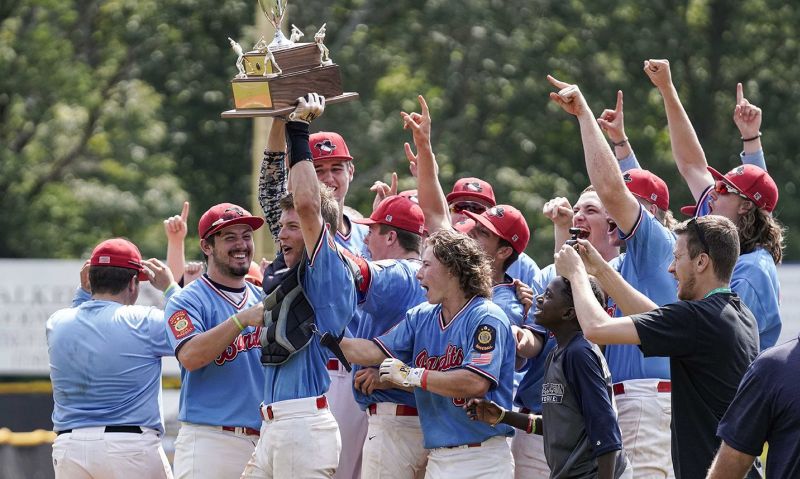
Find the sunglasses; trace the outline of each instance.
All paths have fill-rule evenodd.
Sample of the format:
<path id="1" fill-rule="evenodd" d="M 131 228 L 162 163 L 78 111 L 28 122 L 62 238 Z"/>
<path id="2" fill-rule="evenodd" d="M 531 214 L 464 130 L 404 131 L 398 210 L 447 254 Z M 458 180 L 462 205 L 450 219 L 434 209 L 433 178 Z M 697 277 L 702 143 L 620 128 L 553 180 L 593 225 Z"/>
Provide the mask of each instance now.
<path id="1" fill-rule="evenodd" d="M 717 181 L 715 185 L 715 192 L 720 195 L 733 194 L 745 199 L 750 199 L 735 188 L 722 181 Z"/>
<path id="2" fill-rule="evenodd" d="M 703 253 L 709 254 L 709 249 L 703 229 L 698 225 L 696 216 L 688 222 L 688 226 L 693 229 L 698 238 L 699 242 L 700 242 L 703 249 Z"/>
<path id="3" fill-rule="evenodd" d="M 453 213 L 461 213 L 467 211 L 477 214 L 481 214 L 487 210 L 486 206 L 480 203 L 472 201 L 463 201 L 461 202 L 457 202 L 450 206 L 450 211 Z"/>

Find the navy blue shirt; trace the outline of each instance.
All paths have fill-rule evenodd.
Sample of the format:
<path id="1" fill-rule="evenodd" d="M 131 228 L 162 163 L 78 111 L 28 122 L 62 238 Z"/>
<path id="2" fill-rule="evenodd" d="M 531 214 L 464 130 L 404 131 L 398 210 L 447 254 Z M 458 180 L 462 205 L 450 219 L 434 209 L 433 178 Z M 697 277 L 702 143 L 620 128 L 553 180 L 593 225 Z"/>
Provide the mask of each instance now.
<path id="1" fill-rule="evenodd" d="M 796 338 L 765 351 L 751 364 L 741 382 L 734 398 L 719 425 L 717 435 L 733 448 L 748 455 L 757 456 L 761 455 L 764 443 L 769 443 L 766 469 L 771 477 L 781 478 L 800 477 L 800 441 L 797 436 L 800 429 L 800 382 L 797 375 L 800 370 L 800 340 Z"/>

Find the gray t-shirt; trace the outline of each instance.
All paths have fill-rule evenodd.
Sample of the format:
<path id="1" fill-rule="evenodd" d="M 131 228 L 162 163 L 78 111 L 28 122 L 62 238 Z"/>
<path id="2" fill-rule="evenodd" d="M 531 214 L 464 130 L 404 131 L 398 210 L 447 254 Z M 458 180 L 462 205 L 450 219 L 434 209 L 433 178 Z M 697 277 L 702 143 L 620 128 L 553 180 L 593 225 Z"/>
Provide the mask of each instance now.
<path id="1" fill-rule="evenodd" d="M 553 349 L 547 357 L 542 397 L 544 440 L 544 450 L 551 473 L 551 478 L 595 478 L 598 473 L 597 457 L 617 450 L 615 478 L 621 477 L 628 463 L 622 445 L 621 435 L 613 402 L 611 377 L 605 360 L 598 347 L 585 339 L 579 331 L 566 346 Z"/>

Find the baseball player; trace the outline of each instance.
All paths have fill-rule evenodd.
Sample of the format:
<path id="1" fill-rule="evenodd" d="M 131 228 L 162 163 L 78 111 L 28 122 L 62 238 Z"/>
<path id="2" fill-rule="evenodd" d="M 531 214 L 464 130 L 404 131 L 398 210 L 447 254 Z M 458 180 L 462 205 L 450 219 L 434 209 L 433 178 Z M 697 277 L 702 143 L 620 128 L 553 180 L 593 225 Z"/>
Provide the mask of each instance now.
<path id="1" fill-rule="evenodd" d="M 200 247 L 207 259 L 207 272 L 169 300 L 165 310 L 167 337 L 181 365 L 181 389 L 179 407 L 180 430 L 175 443 L 175 475 L 179 478 L 236 477 L 242 472 L 253 451 L 258 438 L 260 425 L 259 407 L 264 387 L 264 375 L 260 360 L 259 326 L 262 322 L 261 289 L 245 280 L 252 260 L 253 248 L 253 231 L 263 226 L 264 220 L 231 203 L 222 203 L 209 208 L 199 220 L 198 228 Z"/>
<path id="2" fill-rule="evenodd" d="M 512 477 L 511 456 L 506 438 L 512 434 L 511 428 L 503 425 L 496 427 L 469 421 L 461 408 L 469 397 L 486 397 L 510 408 L 515 348 L 508 320 L 502 310 L 486 298 L 490 293 L 490 270 L 488 261 L 475 241 L 453 230 L 441 229 L 426 240 L 421 267 L 417 276 L 429 300 L 409 311 L 405 319 L 389 332 L 372 340 L 344 338 L 341 345 L 349 360 L 365 366 L 381 364 L 381 379 L 398 385 L 413 386 L 423 432 L 425 448 L 429 450 L 426 478 L 458 477 Z"/>
<path id="3" fill-rule="evenodd" d="M 82 271 L 82 290 L 88 286 L 92 292 L 79 292 L 78 306 L 57 311 L 47 320 L 46 329 L 54 403 L 52 419 L 57 436 L 53 446 L 53 465 L 56 478 L 116 478 L 142 476 L 154 478 L 172 478 L 172 472 L 161 445 L 164 430 L 160 414 L 161 357 L 173 355 L 164 335 L 164 313 L 156 308 L 133 305 L 138 298 L 140 281 L 149 281 L 168 298 L 179 289 L 168 267 L 156 259 L 143 261 L 137 247 L 125 239 L 115 238 L 100 243 L 93 251 L 87 267 Z M 88 285 L 84 284 L 83 276 L 88 276 Z"/>
<path id="4" fill-rule="evenodd" d="M 348 147 L 341 135 L 331 132 L 317 132 L 309 136 L 309 147 L 312 154 L 315 171 L 320 182 L 329 187 L 338 203 L 340 214 L 334 238 L 337 243 L 355 255 L 369 257 L 369 253 L 363 242 L 369 229 L 364 225 L 358 224 L 344 210 L 344 203 L 355 169 Z M 327 395 L 329 406 L 339 424 L 342 438 L 342 451 L 336 476 L 345 479 L 356 478 L 360 475 L 362 447 L 366 436 L 367 417 L 360 409 L 353 396 L 353 377 L 334 356 L 327 364 L 330 376 L 331 385 Z M 281 210 L 277 202 L 286 195 L 285 138 L 285 120 L 275 118 L 270 131 L 261 170 L 259 185 L 259 197 L 266 219 L 274 238 L 278 240 L 278 220 Z M 266 273 L 266 286 L 270 284 L 273 274 L 286 266 L 282 253 L 280 252 Z M 351 335 L 358 329 L 359 315 L 358 311 L 347 327 Z"/>
<path id="5" fill-rule="evenodd" d="M 745 100 L 742 86 L 738 83 L 734 120 L 741 134 L 744 149 L 743 162 L 749 154 L 757 160 L 737 167 L 724 175 L 708 166 L 704 152 L 672 82 L 668 60 L 651 60 L 645 62 L 644 70 L 663 97 L 675 161 L 696 202 L 696 207 L 682 208 L 682 212 L 699 217 L 708 214 L 725 216 L 736 224 L 740 234 L 741 253 L 731 280 L 731 287 L 754 314 L 758 323 L 760 349 L 765 349 L 774 345 L 782 330 L 779 307 L 780 287 L 775 266 L 782 260 L 783 246 L 783 228 L 772 214 L 778 199 L 777 185 L 766 171 L 760 139 L 761 110 Z"/>
<path id="6" fill-rule="evenodd" d="M 381 202 L 369 218 L 354 221 L 370 226 L 366 241 L 372 260 L 361 260 L 365 280 L 359 292 L 359 308 L 363 314 L 355 337 L 369 339 L 384 334 L 406 317 L 406 311 L 426 301 L 425 292 L 416 277 L 421 265 L 420 253 L 424 228 L 424 218 L 421 208 L 406 196 L 388 196 Z M 361 476 L 365 478 L 420 478 L 424 476 L 428 453 L 423 447 L 423 439 L 416 402 L 413 393 L 378 380 L 378 370 L 374 368 L 362 368 L 355 366 L 354 371 L 354 388 L 355 398 L 361 408 L 369 413 L 367 437 L 363 449 Z"/>
<path id="7" fill-rule="evenodd" d="M 483 213 L 489 208 L 496 206 L 496 202 L 493 190 L 489 183 L 478 178 L 469 177 L 457 180 L 451 192 L 446 196 L 451 216 L 452 225 L 465 224 L 459 230 L 463 231 L 468 230 L 475 224 L 468 213 L 479 215 Z M 539 270 L 537 263 L 522 250 L 513 262 L 505 268 L 505 272 L 513 279 L 518 279 L 524 283 L 539 289 L 538 285 L 534 286 L 534 279 Z"/>
<path id="8" fill-rule="evenodd" d="M 337 468 L 341 445 L 337 423 L 328 407 L 326 395 L 330 382 L 325 366 L 331 353 L 322 346 L 320 337 L 326 334 L 340 338 L 355 310 L 356 300 L 353 274 L 334 239 L 338 208 L 335 200 L 327 189 L 321 189 L 315 173 L 308 141 L 309 122 L 324 111 L 324 99 L 315 93 L 299 100 L 286 125 L 292 194 L 282 200 L 281 230 L 279 236 L 286 264 L 291 268 L 277 288 L 268 295 L 265 302 L 274 304 L 269 313 L 280 312 L 277 318 L 272 314 L 270 324 L 265 326 L 261 339 L 265 378 L 261 411 L 263 422 L 259 442 L 241 477 L 245 478 L 332 477 Z M 294 339 L 276 339 L 287 331 L 305 330 L 310 334 L 297 344 Z M 302 303 L 296 303 L 294 298 L 300 297 L 295 291 L 302 292 Z M 290 308 L 285 308 L 282 301 L 292 301 Z M 292 352 L 287 349 L 286 341 L 291 341 Z M 296 281 L 291 289 L 285 289 L 292 280 Z"/>
<path id="9" fill-rule="evenodd" d="M 647 170 L 631 169 L 622 174 L 613 153 L 603 138 L 600 125 L 624 139 L 613 144 L 627 143 L 626 153 L 633 154 L 625 136 L 622 118 L 622 91 L 618 92 L 616 110 L 605 110 L 599 119 L 595 119 L 578 87 L 548 77 L 551 83 L 562 91 L 550 95 L 567 112 L 574 115 L 585 128 L 581 128 L 586 160 L 587 171 L 599 198 L 617 227 L 620 239 L 625 242 L 626 251 L 614 260 L 615 268 L 627 282 L 658 305 L 664 305 L 677 301 L 677 282 L 668 269 L 673 259 L 675 237 L 670 228 L 672 221 L 669 211 L 669 193 L 665 182 Z M 604 353 L 615 383 L 613 389 L 618 405 L 623 440 L 629 452 L 636 477 L 675 477 L 669 453 L 670 433 L 662 426 L 670 420 L 671 377 L 668 358 L 659 357 L 645 358 L 636 345 L 612 345 L 606 347 Z M 623 316 L 625 312 L 615 305 L 613 316 Z"/>

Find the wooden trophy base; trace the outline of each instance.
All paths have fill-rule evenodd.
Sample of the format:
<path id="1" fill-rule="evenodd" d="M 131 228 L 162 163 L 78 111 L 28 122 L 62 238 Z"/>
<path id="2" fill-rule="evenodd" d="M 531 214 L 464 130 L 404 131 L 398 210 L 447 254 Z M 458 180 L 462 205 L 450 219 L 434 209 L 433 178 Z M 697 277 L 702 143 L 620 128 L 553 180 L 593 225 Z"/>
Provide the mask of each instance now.
<path id="1" fill-rule="evenodd" d="M 238 118 L 261 117 L 273 117 L 287 115 L 294 110 L 295 105 L 276 109 L 257 108 L 243 109 L 234 109 L 225 111 L 221 113 L 221 118 Z M 326 105 L 346 102 L 358 99 L 360 94 L 353 92 L 345 92 L 340 95 L 325 98 Z"/>
<path id="2" fill-rule="evenodd" d="M 343 91 L 340 74 L 339 66 L 331 62 L 321 63 L 321 54 L 317 44 L 297 44 L 290 47 L 272 51 L 275 65 L 268 54 L 256 51 L 245 54 L 243 63 L 246 75 L 241 78 L 234 78 L 231 82 L 233 92 L 235 109 L 226 111 L 221 114 L 222 118 L 241 118 L 285 115 L 293 111 L 298 98 L 310 93 L 318 93 L 326 98 L 326 105 L 358 99 L 357 93 Z"/>

